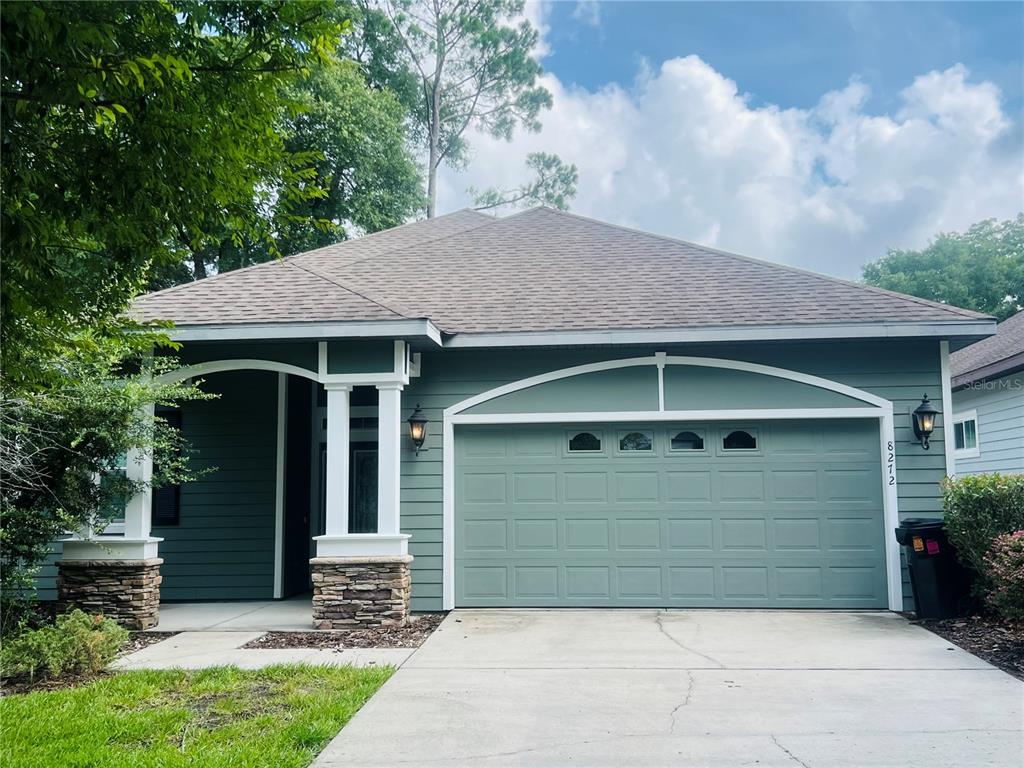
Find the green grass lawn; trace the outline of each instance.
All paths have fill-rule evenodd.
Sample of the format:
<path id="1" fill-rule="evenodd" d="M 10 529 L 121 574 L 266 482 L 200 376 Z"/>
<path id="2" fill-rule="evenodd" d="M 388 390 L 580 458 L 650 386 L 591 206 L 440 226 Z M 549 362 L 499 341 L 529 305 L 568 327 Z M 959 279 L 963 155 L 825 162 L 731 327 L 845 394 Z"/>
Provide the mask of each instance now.
<path id="1" fill-rule="evenodd" d="M 172 671 L 144 671 L 120 673 L 80 687 L 7 696 L 0 700 L 0 766 L 32 767 L 130 768 L 192 766 L 233 768 L 306 766 L 353 715 L 393 673 L 391 668 L 312 667 L 295 665 L 250 672 L 226 667 L 198 672 Z"/>

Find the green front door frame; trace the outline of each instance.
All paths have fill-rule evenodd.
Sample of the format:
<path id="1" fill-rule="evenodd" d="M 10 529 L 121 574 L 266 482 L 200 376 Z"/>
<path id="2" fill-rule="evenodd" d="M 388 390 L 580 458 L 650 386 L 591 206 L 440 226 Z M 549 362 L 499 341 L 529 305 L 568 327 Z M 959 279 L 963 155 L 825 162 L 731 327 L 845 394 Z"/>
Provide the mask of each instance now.
<path id="1" fill-rule="evenodd" d="M 871 393 L 831 380 L 797 371 L 743 361 L 656 353 L 652 355 L 586 364 L 553 371 L 498 387 L 466 399 L 445 409 L 443 417 L 443 487 L 442 606 L 446 611 L 455 608 L 455 554 L 456 477 L 455 458 L 456 425 L 463 424 L 621 423 L 628 422 L 656 423 L 669 421 L 695 423 L 710 421 L 865 418 L 878 423 L 884 528 L 890 530 L 898 525 L 899 518 L 896 483 L 894 414 L 891 402 Z M 793 381 L 838 393 L 861 402 L 863 407 L 780 408 L 666 410 L 664 368 L 668 365 L 707 367 L 741 371 Z M 469 409 L 508 394 L 549 382 L 599 371 L 646 365 L 657 367 L 658 411 L 638 411 L 495 413 L 466 413 Z M 902 579 L 899 547 L 892 536 L 884 539 L 888 610 L 901 611 L 903 606 Z"/>

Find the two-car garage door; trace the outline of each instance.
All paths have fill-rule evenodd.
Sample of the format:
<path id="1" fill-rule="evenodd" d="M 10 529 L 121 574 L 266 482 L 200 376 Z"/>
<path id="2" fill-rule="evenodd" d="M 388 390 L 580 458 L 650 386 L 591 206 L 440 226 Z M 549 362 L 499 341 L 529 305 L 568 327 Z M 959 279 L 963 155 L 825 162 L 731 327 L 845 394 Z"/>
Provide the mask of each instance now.
<path id="1" fill-rule="evenodd" d="M 882 491 L 877 420 L 870 419 L 741 423 L 459 426 L 456 430 L 455 567 L 456 606 L 679 606 L 849 608 L 883 608 L 887 605 Z"/>

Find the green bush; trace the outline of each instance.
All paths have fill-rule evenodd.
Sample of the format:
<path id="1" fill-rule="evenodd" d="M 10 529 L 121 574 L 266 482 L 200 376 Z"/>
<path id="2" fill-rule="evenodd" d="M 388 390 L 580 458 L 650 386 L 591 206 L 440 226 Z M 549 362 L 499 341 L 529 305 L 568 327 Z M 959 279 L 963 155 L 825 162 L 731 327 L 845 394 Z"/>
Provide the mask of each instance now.
<path id="1" fill-rule="evenodd" d="M 986 558 L 997 536 L 1024 529 L 1024 475 L 1009 476 L 990 474 L 947 479 L 943 483 L 946 534 L 957 550 L 961 562 L 977 575 L 976 587 L 982 593 L 987 593 L 991 587 Z"/>
<path id="2" fill-rule="evenodd" d="M 1024 619 L 1024 530 L 1019 530 L 1012 533 L 1002 534 L 995 539 L 986 558 L 987 575 L 991 584 L 987 597 L 989 604 L 1004 617 L 1014 619 Z"/>
<path id="3" fill-rule="evenodd" d="M 30 680 L 59 677 L 66 674 L 97 672 L 105 668 L 114 658 L 128 638 L 128 632 L 113 621 L 102 616 L 90 616 L 80 610 L 75 610 L 58 617 L 53 624 L 24 632 L 5 641 L 0 652 L 0 677 L 5 679 Z"/>

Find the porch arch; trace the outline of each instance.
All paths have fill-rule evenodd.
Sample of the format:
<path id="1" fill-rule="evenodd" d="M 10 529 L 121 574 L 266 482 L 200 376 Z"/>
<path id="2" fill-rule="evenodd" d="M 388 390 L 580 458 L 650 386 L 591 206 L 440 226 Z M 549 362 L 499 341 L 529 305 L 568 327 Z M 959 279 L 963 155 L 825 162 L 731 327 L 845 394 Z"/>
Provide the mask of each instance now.
<path id="1" fill-rule="evenodd" d="M 315 382 L 319 380 L 317 372 L 290 364 L 271 360 L 255 359 L 225 359 L 194 364 L 173 370 L 156 377 L 160 383 L 172 383 L 195 377 L 217 373 L 240 370 L 256 370 L 276 372 L 298 376 Z"/>

